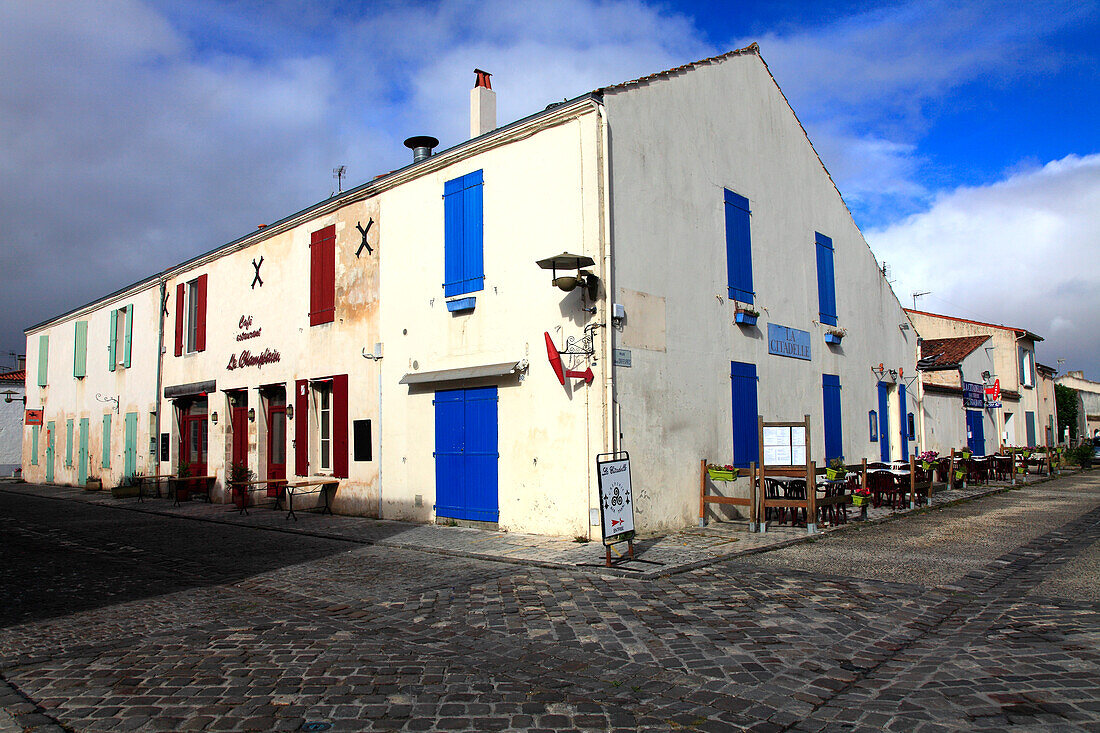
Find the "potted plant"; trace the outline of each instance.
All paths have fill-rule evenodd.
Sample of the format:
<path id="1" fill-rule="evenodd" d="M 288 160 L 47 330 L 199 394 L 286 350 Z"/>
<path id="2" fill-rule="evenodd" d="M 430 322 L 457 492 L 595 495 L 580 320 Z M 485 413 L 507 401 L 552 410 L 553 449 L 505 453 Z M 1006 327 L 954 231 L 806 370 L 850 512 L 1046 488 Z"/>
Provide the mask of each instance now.
<path id="1" fill-rule="evenodd" d="M 706 468 L 711 479 L 717 481 L 734 481 L 737 477 L 738 469 L 730 464 L 721 465 L 715 464 L 707 464 Z"/>
<path id="2" fill-rule="evenodd" d="M 826 477 L 831 480 L 843 479 L 847 472 L 847 467 L 842 457 L 837 457 L 830 461 L 826 470 Z"/>
<path id="3" fill-rule="evenodd" d="M 760 314 L 759 311 L 747 306 L 738 306 L 735 312 L 735 321 L 738 325 L 749 326 L 755 325 Z"/>
<path id="4" fill-rule="evenodd" d="M 1093 447 L 1086 443 L 1074 449 L 1071 453 L 1071 457 L 1078 461 L 1083 469 L 1091 469 L 1093 460 Z"/>
<path id="5" fill-rule="evenodd" d="M 871 493 L 869 489 L 863 488 L 862 487 L 854 490 L 852 494 L 852 502 L 853 506 L 861 507 L 865 507 L 871 502 Z"/>
<path id="6" fill-rule="evenodd" d="M 839 345 L 846 334 L 846 329 L 833 327 L 826 330 L 825 337 L 826 344 Z"/>
<path id="7" fill-rule="evenodd" d="M 123 476 L 119 484 L 112 488 L 112 496 L 116 498 L 129 498 L 138 496 L 144 479 L 142 472 L 134 472 L 134 473 Z"/>
<path id="8" fill-rule="evenodd" d="M 85 489 L 87 491 L 97 491 L 102 490 L 102 480 L 97 476 L 91 475 L 86 478 Z"/>
<path id="9" fill-rule="evenodd" d="M 960 452 L 963 459 L 969 460 L 972 456 L 972 451 L 968 447 L 964 447 Z"/>
<path id="10" fill-rule="evenodd" d="M 925 451 L 917 455 L 917 459 L 921 462 L 921 466 L 924 471 L 927 472 L 931 471 L 933 467 L 932 462 L 936 460 L 939 454 L 935 451 Z"/>
<path id="11" fill-rule="evenodd" d="M 245 462 L 234 462 L 230 464 L 229 470 L 228 483 L 230 488 L 234 503 L 240 508 L 247 506 L 249 498 L 248 483 L 255 478 L 255 473 L 249 468 Z"/>

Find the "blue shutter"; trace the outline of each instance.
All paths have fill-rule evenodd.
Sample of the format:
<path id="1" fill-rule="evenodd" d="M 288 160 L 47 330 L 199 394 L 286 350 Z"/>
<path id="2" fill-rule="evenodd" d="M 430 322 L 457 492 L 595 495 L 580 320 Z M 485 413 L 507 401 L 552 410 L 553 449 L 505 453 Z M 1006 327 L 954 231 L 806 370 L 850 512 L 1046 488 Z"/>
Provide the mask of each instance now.
<path id="1" fill-rule="evenodd" d="M 748 468 L 750 462 L 759 461 L 757 380 L 755 364 L 749 363 L 731 362 L 732 427 L 733 441 L 733 465 L 740 468 Z"/>
<path id="2" fill-rule="evenodd" d="M 832 239 L 819 233 L 815 233 L 816 239 L 817 271 L 820 319 L 822 324 L 837 326 L 837 321 L 835 294 L 834 269 L 834 252 Z"/>
<path id="3" fill-rule="evenodd" d="M 878 385 L 878 403 L 880 455 L 882 462 L 890 462 L 889 437 L 888 393 L 889 389 L 888 384 L 880 382 Z"/>
<path id="4" fill-rule="evenodd" d="M 436 495 L 435 508 L 437 516 L 458 517 L 465 504 L 464 496 L 463 425 L 464 400 L 462 390 L 436 391 L 434 402 L 435 412 L 435 451 Z"/>
<path id="5" fill-rule="evenodd" d="M 753 303 L 753 289 L 749 199 L 724 189 L 724 200 L 728 281 L 728 298 L 750 304 Z"/>
<path id="6" fill-rule="evenodd" d="M 483 250 L 483 171 L 479 170 L 446 182 L 444 188 L 445 267 L 444 293 L 447 297 L 482 290 L 484 277 Z"/>
<path id="7" fill-rule="evenodd" d="M 837 458 L 843 458 L 843 441 L 841 403 L 841 388 L 839 376 L 835 375 L 823 374 L 822 382 L 823 390 L 825 456 L 827 461 Z"/>
<path id="8" fill-rule="evenodd" d="M 498 459 L 497 386 L 465 390 L 464 431 L 464 453 L 466 476 L 466 519 L 489 522 L 497 522 L 499 518 L 498 499 Z"/>
<path id="9" fill-rule="evenodd" d="M 117 329 L 117 323 L 119 315 L 118 310 L 112 310 L 110 314 L 109 349 L 109 371 L 116 371 L 117 361 L 117 345 L 116 341 Z M 177 303 L 177 308 L 180 306 Z"/>
<path id="10" fill-rule="evenodd" d="M 906 387 L 904 383 L 899 383 L 898 391 L 899 397 L 899 420 L 901 437 L 902 455 L 903 459 L 908 460 L 909 456 L 908 424 L 907 417 L 906 392 Z"/>

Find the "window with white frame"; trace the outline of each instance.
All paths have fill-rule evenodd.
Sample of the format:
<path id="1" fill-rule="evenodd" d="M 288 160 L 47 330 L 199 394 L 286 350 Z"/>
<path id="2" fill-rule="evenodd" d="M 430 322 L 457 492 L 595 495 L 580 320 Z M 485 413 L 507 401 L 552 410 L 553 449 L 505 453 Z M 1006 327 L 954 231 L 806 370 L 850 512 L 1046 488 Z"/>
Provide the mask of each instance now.
<path id="1" fill-rule="evenodd" d="M 317 443 L 316 463 L 321 473 L 329 473 L 333 471 L 332 458 L 332 382 L 327 380 L 313 383 Z"/>

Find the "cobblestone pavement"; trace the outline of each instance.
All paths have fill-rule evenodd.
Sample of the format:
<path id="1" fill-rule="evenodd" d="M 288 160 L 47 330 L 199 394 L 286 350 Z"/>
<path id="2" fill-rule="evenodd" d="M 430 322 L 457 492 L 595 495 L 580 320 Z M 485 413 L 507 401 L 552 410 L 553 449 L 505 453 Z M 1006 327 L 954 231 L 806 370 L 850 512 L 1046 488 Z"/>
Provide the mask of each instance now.
<path id="1" fill-rule="evenodd" d="M 0 677 L 0 703 L 22 728 L 43 731 L 309 730 L 309 723 L 329 723 L 332 730 L 703 731 L 1100 730 L 1100 609 L 1093 572 L 1100 533 L 1100 471 L 1059 479 L 799 544 L 648 578 L 623 577 L 574 568 L 527 566 L 155 514 L 0 491 Z"/>

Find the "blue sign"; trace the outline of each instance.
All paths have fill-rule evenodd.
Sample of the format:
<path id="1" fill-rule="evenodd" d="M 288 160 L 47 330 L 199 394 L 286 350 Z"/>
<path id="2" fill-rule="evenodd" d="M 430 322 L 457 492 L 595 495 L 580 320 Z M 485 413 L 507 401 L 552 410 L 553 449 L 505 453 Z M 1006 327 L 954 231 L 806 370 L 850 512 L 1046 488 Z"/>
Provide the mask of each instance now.
<path id="1" fill-rule="evenodd" d="M 985 389 L 983 384 L 967 382 L 963 381 L 963 398 L 964 408 L 970 408 L 981 409 L 985 407 Z"/>
<path id="2" fill-rule="evenodd" d="M 769 353 L 782 356 L 807 360 L 811 360 L 810 332 L 809 332 L 769 323 L 768 328 L 768 345 Z"/>

